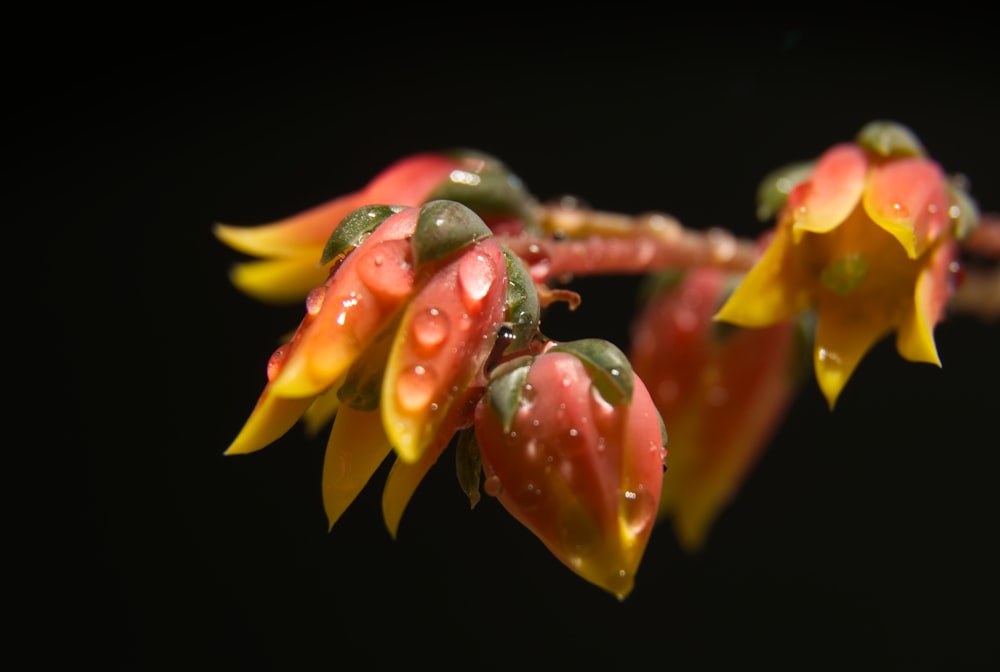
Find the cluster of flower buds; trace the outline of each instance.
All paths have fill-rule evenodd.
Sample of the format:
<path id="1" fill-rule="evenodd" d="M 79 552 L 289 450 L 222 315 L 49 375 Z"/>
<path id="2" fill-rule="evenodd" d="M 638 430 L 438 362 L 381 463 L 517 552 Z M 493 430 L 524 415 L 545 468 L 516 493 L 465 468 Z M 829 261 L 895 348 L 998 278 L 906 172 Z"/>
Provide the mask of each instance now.
<path id="1" fill-rule="evenodd" d="M 874 121 L 851 142 L 835 145 L 812 163 L 790 165 L 763 180 L 757 214 L 777 224 L 741 254 L 722 254 L 716 239 L 665 226 L 631 226 L 617 216 L 586 226 L 587 212 L 547 214 L 511 171 L 493 157 L 473 151 L 414 155 L 391 166 L 360 190 L 288 219 L 258 227 L 217 226 L 216 236 L 236 250 L 258 258 L 235 265 L 230 278 L 245 293 L 271 303 L 305 300 L 306 314 L 292 337 L 270 357 L 265 389 L 227 454 L 251 453 L 275 442 L 301 420 L 314 429 L 332 422 L 323 469 L 323 501 L 331 528 L 390 455 L 395 457 L 383 489 L 383 515 L 392 536 L 419 483 L 448 447 L 454 445 L 459 484 L 475 507 L 484 489 L 575 573 L 621 599 L 630 593 L 653 526 L 670 518 L 683 548 L 697 550 L 753 465 L 791 404 L 812 351 L 812 369 L 831 410 L 865 352 L 895 330 L 897 351 L 908 360 L 940 364 L 933 332 L 957 286 L 960 244 L 977 228 L 980 216 L 961 179 L 946 175 L 906 127 Z M 629 354 L 603 339 L 552 342 L 540 331 L 542 308 L 555 299 L 580 300 L 574 292 L 547 287 L 554 267 L 572 273 L 648 273 L 653 288 L 634 324 Z M 671 470 L 664 471 L 669 431 Z"/>
<path id="2" fill-rule="evenodd" d="M 419 207 L 364 205 L 345 216 L 324 244 L 319 263 L 329 267 L 327 279 L 307 294 L 305 317 L 289 341 L 274 352 L 267 367 L 267 383 L 251 415 L 226 453 L 250 453 L 273 443 L 304 417 L 316 425 L 333 418 L 323 469 L 323 501 L 331 528 L 390 454 L 396 455 L 382 492 L 384 521 L 393 536 L 416 487 L 453 440 L 462 433 L 464 464 L 483 465 L 485 490 L 539 537 L 555 555 L 584 578 L 618 596 L 627 596 L 655 521 L 664 467 L 664 436 L 657 411 L 620 350 L 603 340 L 559 345 L 541 336 L 539 298 L 524 263 L 502 246 L 482 218 L 462 203 L 438 198 Z M 477 474 L 460 469 L 460 482 L 475 503 L 481 482 Z"/>

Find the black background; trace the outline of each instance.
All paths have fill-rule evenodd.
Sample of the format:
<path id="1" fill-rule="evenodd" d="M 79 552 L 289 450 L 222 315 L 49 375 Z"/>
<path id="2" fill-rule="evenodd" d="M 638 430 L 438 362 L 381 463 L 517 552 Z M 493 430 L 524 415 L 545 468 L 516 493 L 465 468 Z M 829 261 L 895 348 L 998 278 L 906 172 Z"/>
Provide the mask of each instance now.
<path id="1" fill-rule="evenodd" d="M 960 315 L 937 327 L 943 369 L 901 361 L 888 340 L 866 357 L 832 414 L 811 382 L 699 557 L 681 553 L 667 525 L 655 531 L 631 596 L 621 603 L 571 574 L 491 499 L 471 511 L 445 458 L 420 487 L 393 542 L 378 513 L 382 471 L 330 534 L 326 531 L 319 486 L 323 439 L 308 440 L 297 430 L 252 457 L 222 457 L 263 387 L 265 364 L 279 337 L 301 318 L 301 307 L 269 308 L 242 296 L 227 283 L 226 268 L 240 257 L 211 237 L 212 223 L 264 224 L 358 188 L 390 162 L 415 151 L 471 146 L 502 158 L 540 198 L 571 193 L 602 209 L 631 213 L 664 210 L 694 228 L 718 226 L 755 236 L 754 191 L 764 173 L 790 161 L 812 158 L 876 117 L 910 125 L 948 172 L 966 173 L 983 210 L 1000 211 L 995 45 L 983 19 L 953 10 L 932 21 L 869 13 L 838 25 L 793 17 L 590 14 L 580 8 L 555 22 L 497 7 L 450 21 L 390 14 L 334 19 L 320 13 L 228 17 L 225 22 L 163 14 L 115 28 L 91 15 L 20 54 L 41 69 L 14 68 L 11 136 L 23 152 L 15 194 L 19 229 L 40 234 L 49 265 L 44 314 L 57 318 L 47 359 L 60 367 L 38 398 L 48 410 L 46 459 L 74 498 L 27 528 L 56 549 L 26 556 L 46 573 L 21 621 L 45 638 L 35 657 L 68 655 L 103 669 L 326 669 L 403 664 L 475 669 L 632 669 L 716 669 L 734 664 L 789 669 L 976 669 L 997 661 L 997 441 L 1000 328 Z M 625 345 L 633 301 L 631 278 L 579 282 L 585 300 L 576 314 L 555 307 L 544 323 L 550 337 L 601 336 Z"/>

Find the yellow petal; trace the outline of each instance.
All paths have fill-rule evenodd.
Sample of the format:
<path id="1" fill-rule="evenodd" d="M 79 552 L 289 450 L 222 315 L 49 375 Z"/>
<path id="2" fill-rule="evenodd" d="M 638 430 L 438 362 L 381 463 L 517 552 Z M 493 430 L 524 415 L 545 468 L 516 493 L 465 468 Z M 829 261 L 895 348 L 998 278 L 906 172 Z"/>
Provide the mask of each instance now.
<path id="1" fill-rule="evenodd" d="M 311 289 L 323 284 L 329 274 L 329 268 L 318 264 L 322 249 L 310 249 L 307 253 L 278 260 L 243 262 L 234 265 L 230 271 L 230 281 L 241 291 L 254 298 L 265 302 L 277 304 L 291 304 L 303 300 Z"/>
<path id="2" fill-rule="evenodd" d="M 328 390 L 316 397 L 303 416 L 306 430 L 309 435 L 314 436 L 334 418 L 341 404 L 339 394 L 341 384 L 338 383 Z"/>
<path id="3" fill-rule="evenodd" d="M 302 416 L 308 406 L 312 402 L 312 398 L 303 398 L 291 399 L 275 396 L 270 388 L 265 388 L 253 411 L 236 438 L 225 452 L 226 455 L 243 454 L 254 452 L 267 446 L 285 434 Z"/>
<path id="4" fill-rule="evenodd" d="M 840 393 L 865 353 L 881 338 L 891 330 L 890 311 L 874 309 L 861 313 L 851 308 L 849 303 L 843 305 L 839 302 L 829 301 L 828 305 L 819 307 L 818 312 L 814 350 L 814 365 L 817 381 L 832 410 Z"/>
<path id="5" fill-rule="evenodd" d="M 422 454 L 417 462 L 411 463 L 398 459 L 394 462 L 386 481 L 383 492 L 382 502 L 383 516 L 388 530 L 395 539 L 397 534 L 399 523 L 404 512 L 416 489 L 427 473 L 437 460 L 447 445 L 447 440 L 438 447 L 429 449 Z"/>
<path id="6" fill-rule="evenodd" d="M 255 256 L 269 258 L 300 255 L 318 247 L 320 254 L 326 241 L 343 218 L 361 204 L 359 194 L 349 194 L 276 222 L 258 226 L 242 227 L 218 223 L 214 228 L 214 233 L 219 240 L 234 249 Z M 320 258 L 318 253 L 315 260 Z"/>
<path id="7" fill-rule="evenodd" d="M 935 326 L 940 318 L 949 297 L 949 265 L 953 259 L 953 246 L 949 244 L 941 244 L 931 253 L 929 264 L 918 276 L 914 292 L 914 301 L 906 311 L 897 332 L 896 344 L 898 353 L 907 360 L 941 365 L 933 334 Z"/>
<path id="8" fill-rule="evenodd" d="M 322 486 L 323 502 L 329 525 L 331 529 L 347 508 L 356 498 L 392 449 L 383 429 L 380 414 L 376 411 L 359 411 L 346 406 L 338 411 L 328 441 L 323 467 Z"/>
<path id="9" fill-rule="evenodd" d="M 780 228 L 765 253 L 747 274 L 713 319 L 748 327 L 766 326 L 785 320 L 807 306 L 807 296 L 804 289 L 805 285 L 795 275 L 791 266 L 790 254 L 792 246 L 789 233 Z"/>
<path id="10" fill-rule="evenodd" d="M 804 232 L 826 233 L 840 225 L 852 212 L 862 197 L 867 170 L 867 160 L 863 150 L 855 144 L 841 144 L 830 149 L 820 158 L 807 184 L 804 198 L 793 211 L 794 222 L 793 229 L 797 242 Z"/>

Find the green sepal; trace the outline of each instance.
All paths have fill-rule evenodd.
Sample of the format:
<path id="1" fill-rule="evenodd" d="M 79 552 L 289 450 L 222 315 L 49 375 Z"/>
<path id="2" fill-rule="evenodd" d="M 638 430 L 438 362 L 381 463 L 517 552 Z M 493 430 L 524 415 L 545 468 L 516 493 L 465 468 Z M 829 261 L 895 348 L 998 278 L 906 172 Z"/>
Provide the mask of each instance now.
<path id="1" fill-rule="evenodd" d="M 604 399 L 613 406 L 631 401 L 634 384 L 632 367 L 625 354 L 616 346 L 610 342 L 602 339 L 590 338 L 562 343 L 552 348 L 549 352 L 557 351 L 569 353 L 579 358 L 591 373 L 593 384 Z"/>
<path id="2" fill-rule="evenodd" d="M 491 372 L 487 390 L 488 402 L 500 418 L 504 431 L 509 432 L 523 396 L 523 392 L 530 367 L 535 357 L 530 356 L 522 356 L 503 363 L 498 366 Z"/>
<path id="3" fill-rule="evenodd" d="M 668 444 L 668 435 L 667 431 L 666 426 L 661 413 L 657 409 L 657 416 L 660 428 L 661 438 L 661 445 L 665 448 Z"/>
<path id="4" fill-rule="evenodd" d="M 859 132 L 856 138 L 857 144 L 880 156 L 887 157 L 901 157 L 926 156 L 926 151 L 918 138 L 909 128 L 896 122 L 879 120 L 867 123 Z"/>
<path id="5" fill-rule="evenodd" d="M 503 353 L 511 353 L 526 349 L 533 339 L 538 329 L 540 318 L 540 304 L 535 285 L 527 269 L 518 256 L 503 246 L 502 250 L 505 257 L 508 283 L 507 287 L 505 320 L 513 335 Z"/>
<path id="6" fill-rule="evenodd" d="M 770 220 L 783 208 L 791 191 L 808 177 L 815 165 L 815 161 L 807 161 L 788 164 L 767 174 L 759 183 L 756 196 L 757 202 L 756 214 L 758 221 L 763 222 Z"/>
<path id="7" fill-rule="evenodd" d="M 456 472 L 460 487 L 470 500 L 470 508 L 474 509 L 481 497 L 480 487 L 482 470 L 482 462 L 479 447 L 476 438 L 474 428 L 470 427 L 462 430 L 458 433 L 455 456 Z"/>
<path id="8" fill-rule="evenodd" d="M 421 207 L 412 243 L 414 267 L 418 269 L 423 265 L 446 258 L 478 241 L 493 236 L 492 232 L 478 215 L 468 207 L 459 202 L 448 200 L 435 200 L 427 203 Z"/>
<path id="9" fill-rule="evenodd" d="M 428 200 L 442 199 L 456 201 L 464 204 L 484 217 L 503 216 L 519 219 L 530 228 L 535 228 L 534 213 L 535 199 L 526 189 L 521 179 L 509 170 L 503 162 L 493 156 L 476 150 L 460 149 L 447 153 L 459 159 L 477 159 L 483 163 L 479 171 L 457 169 L 429 195 Z"/>
<path id="10" fill-rule="evenodd" d="M 380 225 L 391 216 L 405 209 L 405 206 L 367 205 L 354 210 L 343 218 L 326 242 L 321 259 L 320 264 L 325 264 L 340 256 L 345 255 L 358 245 Z"/>

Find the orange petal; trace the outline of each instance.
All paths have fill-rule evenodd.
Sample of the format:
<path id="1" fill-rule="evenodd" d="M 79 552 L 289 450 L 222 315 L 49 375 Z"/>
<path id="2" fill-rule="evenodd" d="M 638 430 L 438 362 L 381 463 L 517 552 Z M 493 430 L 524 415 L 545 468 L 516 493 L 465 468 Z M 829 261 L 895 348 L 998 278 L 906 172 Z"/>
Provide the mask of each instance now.
<path id="1" fill-rule="evenodd" d="M 817 381 L 832 410 L 835 405 L 837 398 L 865 353 L 881 338 L 891 330 L 890 311 L 873 309 L 862 314 L 849 305 L 831 301 L 828 306 L 821 306 L 818 310 L 814 349 L 814 365 Z"/>
<path id="2" fill-rule="evenodd" d="M 841 144 L 830 149 L 821 156 L 806 186 L 803 199 L 793 211 L 794 223 L 793 228 L 797 241 L 804 232 L 826 233 L 840 225 L 852 212 L 862 197 L 868 165 L 864 151 L 855 144 Z"/>
<path id="3" fill-rule="evenodd" d="M 315 287 L 323 284 L 327 277 L 329 270 L 328 266 L 319 266 L 318 262 L 323 248 L 317 247 L 304 254 L 273 260 L 242 262 L 234 265 L 230 271 L 231 282 L 239 289 L 253 298 L 269 303 L 290 305 L 300 301 Z"/>
<path id="4" fill-rule="evenodd" d="M 348 507 L 355 499 L 390 452 L 391 446 L 383 430 L 380 416 L 377 411 L 361 411 L 345 406 L 338 411 L 329 438 L 323 465 L 322 488 L 324 506 L 330 528 L 334 525 Z"/>
<path id="5" fill-rule="evenodd" d="M 289 397 L 313 397 L 323 392 L 342 376 L 374 337 L 389 324 L 396 312 L 408 297 L 414 285 L 408 237 L 415 228 L 418 210 L 413 207 L 391 216 L 342 262 L 328 282 L 315 290 L 307 304 L 309 312 L 300 330 L 301 338 L 273 384 L 275 393 Z"/>
<path id="6" fill-rule="evenodd" d="M 499 243 L 491 238 L 479 241 L 437 270 L 407 306 L 386 367 L 381 406 L 386 429 L 397 453 L 403 461 L 414 463 L 441 433 L 452 435 L 461 423 L 470 382 L 479 374 L 494 345 L 496 334 L 502 321 L 506 295 L 506 261 Z"/>
<path id="7" fill-rule="evenodd" d="M 949 203 L 943 174 L 936 163 L 922 158 L 904 158 L 887 163 L 874 169 L 864 196 L 864 208 L 870 218 L 899 241 L 911 259 L 918 258 L 949 226 Z"/>

